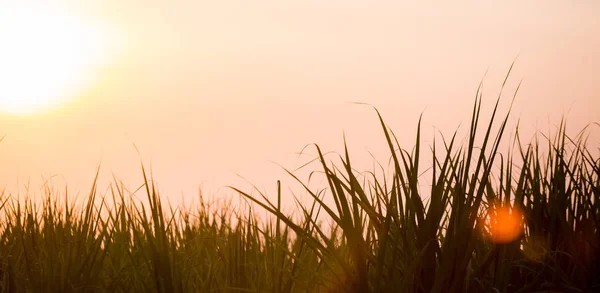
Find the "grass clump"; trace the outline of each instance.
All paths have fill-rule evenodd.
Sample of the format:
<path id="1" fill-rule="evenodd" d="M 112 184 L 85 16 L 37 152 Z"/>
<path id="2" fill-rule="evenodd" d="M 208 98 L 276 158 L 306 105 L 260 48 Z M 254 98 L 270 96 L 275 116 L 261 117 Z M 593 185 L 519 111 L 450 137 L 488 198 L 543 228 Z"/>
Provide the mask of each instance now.
<path id="1" fill-rule="evenodd" d="M 428 172 L 430 187 L 426 195 L 420 184 L 423 171 L 419 121 L 414 151 L 403 150 L 377 111 L 391 156 L 391 172 L 359 174 L 352 169 L 350 153 L 346 145 L 337 165 L 329 162 L 316 145 L 320 167 L 328 186 L 325 190 L 313 190 L 290 172 L 305 188 L 312 201 L 311 205 L 299 205 L 300 215 L 295 217 L 285 214 L 281 207 L 282 193 L 279 185 L 277 202 L 233 188 L 236 192 L 273 216 L 259 221 L 251 207 L 244 212 L 230 205 L 215 208 L 203 200 L 195 209 L 175 209 L 163 205 L 155 187 L 143 172 L 147 205 L 134 201 L 116 181 L 108 195 L 99 195 L 94 186 L 84 205 L 61 204 L 55 193 L 48 191 L 44 201 L 19 201 L 2 194 L 0 207 L 0 292 L 528 292 L 551 289 L 566 292 L 588 292 L 600 290 L 600 232 L 600 159 L 589 152 L 583 132 L 575 138 L 568 137 L 562 122 L 556 137 L 543 143 L 522 144 L 517 134 L 515 138 L 516 151 L 501 156 L 499 149 L 508 118 L 508 113 L 496 126 L 498 102 L 485 128 L 480 125 L 481 95 L 477 95 L 466 146 L 458 146 L 455 133 L 450 140 L 443 139 L 441 149 L 434 141 L 430 153 L 433 163 Z M 516 218 L 514 237 L 500 241 L 491 226 L 502 225 L 503 218 Z M 500 217 L 500 208 L 508 210 L 507 216 Z M 325 204 L 325 196 L 334 201 L 331 206 Z M 332 224 L 324 227 L 323 220 Z"/>

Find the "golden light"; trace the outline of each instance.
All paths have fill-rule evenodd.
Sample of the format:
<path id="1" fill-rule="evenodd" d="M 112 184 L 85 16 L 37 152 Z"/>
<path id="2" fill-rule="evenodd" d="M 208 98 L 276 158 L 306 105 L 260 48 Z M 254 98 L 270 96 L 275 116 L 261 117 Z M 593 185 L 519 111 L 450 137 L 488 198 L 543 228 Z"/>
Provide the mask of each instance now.
<path id="1" fill-rule="evenodd" d="M 54 7 L 42 6 L 38 3 L 34 4 L 22 4 L 20 0 L 13 3 L 3 3 L 0 12 L 0 112 L 21 115 L 34 113 L 47 110 L 60 104 L 73 97 L 93 80 L 95 68 L 108 60 L 110 47 L 110 35 L 103 27 Z"/>
<path id="2" fill-rule="evenodd" d="M 519 209 L 506 207 L 497 207 L 489 210 L 489 231 L 493 242 L 500 244 L 512 242 L 521 236 L 523 232 L 523 214 Z"/>

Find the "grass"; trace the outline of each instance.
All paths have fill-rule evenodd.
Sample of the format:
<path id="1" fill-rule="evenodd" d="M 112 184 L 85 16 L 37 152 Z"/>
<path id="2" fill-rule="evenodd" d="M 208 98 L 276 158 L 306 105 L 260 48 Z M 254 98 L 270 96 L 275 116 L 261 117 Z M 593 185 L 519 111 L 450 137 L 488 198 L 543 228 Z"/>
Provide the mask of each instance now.
<path id="1" fill-rule="evenodd" d="M 292 172 L 287 172 L 304 186 L 313 203 L 299 206 L 300 214 L 294 217 L 283 212 L 281 205 L 283 195 L 279 185 L 276 203 L 263 194 L 254 195 L 232 187 L 237 193 L 254 204 L 243 210 L 230 205 L 213 206 L 203 199 L 197 207 L 184 209 L 165 206 L 142 167 L 147 203 L 135 202 L 116 180 L 108 194 L 99 194 L 94 186 L 85 202 L 75 205 L 49 189 L 42 201 L 14 199 L 3 193 L 0 199 L 0 292 L 531 292 L 550 289 L 561 292 L 600 292 L 600 159 L 589 151 L 584 131 L 573 138 L 567 135 L 562 122 L 555 137 L 522 144 L 517 132 L 514 140 L 515 148 L 503 155 L 499 149 L 510 112 L 498 119 L 497 104 L 486 126 L 480 123 L 481 95 L 478 91 L 466 145 L 460 146 L 455 136 L 433 143 L 428 154 L 434 163 L 427 170 L 429 187 L 426 195 L 421 186 L 423 171 L 419 120 L 414 151 L 403 150 L 377 111 L 384 137 L 390 151 L 391 172 L 384 168 L 363 174 L 353 171 L 349 149 L 345 146 L 337 164 L 330 162 L 317 145 L 319 168 L 329 186 L 324 190 L 312 190 Z M 499 206 L 505 208 L 513 218 L 520 218 L 516 239 L 498 241 L 489 229 L 501 219 Z M 268 211 L 272 218 L 259 220 L 254 208 Z"/>

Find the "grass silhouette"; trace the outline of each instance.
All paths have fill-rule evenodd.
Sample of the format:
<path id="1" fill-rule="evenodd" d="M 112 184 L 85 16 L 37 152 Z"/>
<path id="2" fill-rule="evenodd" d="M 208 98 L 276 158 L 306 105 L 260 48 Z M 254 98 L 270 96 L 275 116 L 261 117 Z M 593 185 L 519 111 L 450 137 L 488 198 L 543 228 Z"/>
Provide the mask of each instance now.
<path id="1" fill-rule="evenodd" d="M 276 203 L 233 187 L 235 191 L 273 216 L 261 222 L 250 208 L 242 214 L 229 205 L 214 207 L 203 201 L 195 208 L 177 209 L 163 205 L 156 188 L 142 167 L 147 203 L 134 202 L 116 180 L 109 194 L 100 195 L 94 186 L 84 204 L 60 203 L 58 194 L 48 191 L 43 201 L 21 201 L 4 194 L 0 198 L 0 292 L 530 292 L 549 289 L 565 292 L 591 292 L 600 290 L 600 232 L 600 159 L 589 151 L 584 130 L 573 139 L 565 133 L 566 125 L 561 123 L 557 136 L 528 144 L 521 143 L 517 130 L 515 141 L 517 151 L 503 155 L 498 151 L 510 112 L 498 119 L 498 101 L 487 125 L 480 124 L 481 96 L 479 90 L 472 114 L 467 146 L 458 146 L 455 133 L 449 140 L 443 139 L 441 150 L 434 141 L 429 154 L 434 161 L 429 171 L 431 188 L 426 195 L 419 187 L 421 167 L 420 120 L 417 129 L 416 146 L 412 152 L 401 149 L 394 135 L 377 111 L 393 167 L 390 175 L 360 179 L 352 167 L 350 154 L 346 145 L 339 164 L 328 163 L 318 145 L 318 160 L 329 187 L 323 190 L 313 191 L 292 173 L 288 173 L 304 186 L 312 201 L 312 205 L 300 205 L 301 216 L 295 218 L 282 212 L 280 187 Z M 513 218 L 518 219 L 511 224 L 518 233 L 499 242 L 497 226 Z M 326 206 L 324 197 L 332 198 L 334 205 Z M 323 219 L 330 220 L 331 228 L 321 225 Z M 547 146 L 546 155 L 540 150 Z"/>

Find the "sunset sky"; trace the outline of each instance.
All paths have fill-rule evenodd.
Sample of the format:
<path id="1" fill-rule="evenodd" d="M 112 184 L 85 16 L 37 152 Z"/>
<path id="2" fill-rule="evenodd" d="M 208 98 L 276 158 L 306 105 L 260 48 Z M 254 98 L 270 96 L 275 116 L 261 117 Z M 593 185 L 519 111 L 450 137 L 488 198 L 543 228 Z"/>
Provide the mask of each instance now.
<path id="1" fill-rule="evenodd" d="M 0 135 L 6 135 L 0 146 L 0 186 L 12 193 L 23 193 L 29 180 L 31 193 L 39 193 L 42 178 L 52 178 L 52 186 L 87 193 L 97 167 L 101 163 L 101 189 L 106 187 L 113 173 L 132 188 L 141 183 L 140 159 L 151 169 L 163 195 L 176 202 L 183 196 L 195 197 L 201 184 L 207 192 L 226 192 L 219 188 L 229 184 L 249 189 L 238 173 L 261 188 L 274 193 L 276 180 L 289 177 L 275 163 L 293 169 L 308 161 L 315 152 L 310 148 L 306 157 L 297 156 L 306 144 L 317 143 L 326 151 L 343 151 L 343 132 L 359 168 L 370 169 L 373 163 L 368 151 L 385 161 L 388 155 L 375 111 L 369 107 L 350 103 L 361 102 L 376 106 L 406 148 L 413 148 L 418 117 L 423 113 L 423 144 L 430 144 L 435 128 L 449 137 L 457 127 L 467 128 L 477 87 L 483 78 L 484 106 L 488 114 L 511 63 L 516 60 L 501 106 L 505 110 L 519 81 L 523 82 L 513 108 L 511 126 L 521 119 L 521 133 L 527 142 L 536 131 L 554 130 L 564 114 L 572 135 L 589 123 L 600 121 L 600 2 L 595 0 L 561 1 L 490 1 L 186 1 L 89 0 L 83 1 L 30 1 L 15 9 L 12 1 L 0 0 L 0 11 L 18 11 L 19 17 L 0 19 L 0 60 L 12 67 L 0 65 L 0 120 Z M 35 93 L 41 101 L 19 112 L 10 109 L 23 92 Z M 600 127 L 593 127 L 589 145 L 596 151 L 600 143 Z"/>

